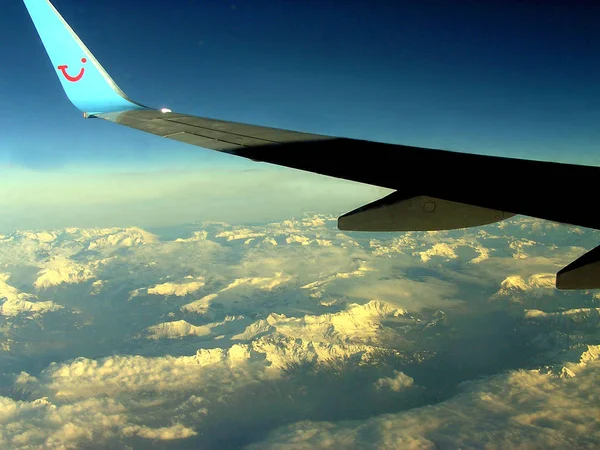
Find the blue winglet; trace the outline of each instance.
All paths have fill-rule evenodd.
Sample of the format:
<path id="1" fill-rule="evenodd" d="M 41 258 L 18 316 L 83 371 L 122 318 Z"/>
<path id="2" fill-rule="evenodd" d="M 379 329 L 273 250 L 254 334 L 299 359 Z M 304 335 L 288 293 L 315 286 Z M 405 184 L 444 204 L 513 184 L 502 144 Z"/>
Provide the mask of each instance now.
<path id="1" fill-rule="evenodd" d="M 80 110 L 88 115 L 136 109 L 146 109 L 148 108 L 128 98 L 112 79 L 51 3 L 47 0 L 23 0 L 66 94 L 73 104 Z"/>

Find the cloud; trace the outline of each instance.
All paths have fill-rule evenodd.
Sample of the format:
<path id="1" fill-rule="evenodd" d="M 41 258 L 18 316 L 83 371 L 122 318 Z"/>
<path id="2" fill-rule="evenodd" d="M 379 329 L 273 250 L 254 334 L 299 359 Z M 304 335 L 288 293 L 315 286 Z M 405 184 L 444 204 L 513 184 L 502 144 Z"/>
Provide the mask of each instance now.
<path id="1" fill-rule="evenodd" d="M 181 424 L 177 424 L 172 426 L 156 428 L 157 429 L 150 428 L 146 426 L 132 425 L 123 428 L 122 433 L 126 436 L 137 435 L 143 438 L 155 440 L 164 440 L 185 439 L 198 434 L 192 428 L 186 427 Z"/>
<path id="2" fill-rule="evenodd" d="M 461 303 L 461 300 L 454 298 L 457 290 L 455 284 L 432 278 L 428 278 L 423 281 L 416 281 L 403 277 L 398 279 L 386 280 L 382 280 L 375 284 L 357 284 L 350 290 L 349 295 L 366 300 L 379 300 L 385 303 L 391 304 L 397 307 L 412 311 L 419 311 L 426 308 L 443 308 L 454 307 Z"/>
<path id="3" fill-rule="evenodd" d="M 398 371 L 394 371 L 394 377 L 386 377 L 378 379 L 374 384 L 376 388 L 381 389 L 388 389 L 392 391 L 399 392 L 402 390 L 413 386 L 414 382 L 413 378 L 408 376 L 403 373 Z"/>
<path id="4" fill-rule="evenodd" d="M 552 287 L 553 273 L 563 260 L 584 250 L 598 233 L 543 226 L 529 219 L 518 219 L 475 229 L 430 233 L 343 233 L 335 228 L 335 217 L 320 213 L 278 222 L 238 226 L 220 222 L 204 222 L 151 233 L 139 228 L 75 228 L 10 232 L 0 237 L 0 260 L 5 285 L 0 285 L 0 295 L 36 305 L 66 306 L 59 312 L 34 316 L 20 304 L 18 314 L 0 317 L 3 350 L 0 357 L 0 448 L 144 447 L 201 448 L 241 447 L 254 443 L 254 448 L 477 448 L 484 444 L 508 447 L 542 444 L 587 448 L 599 443 L 590 418 L 598 412 L 592 400 L 598 376 L 598 301 L 590 292 L 558 292 Z M 573 411 L 565 406 L 572 396 Z"/>
<path id="5" fill-rule="evenodd" d="M 595 392 L 600 381 L 600 361 L 596 360 L 580 370 L 575 378 L 561 378 L 536 371 L 519 370 L 491 377 L 486 380 L 467 383 L 456 397 L 441 403 L 394 414 L 381 415 L 363 421 L 327 422 L 302 421 L 283 428 L 271 434 L 266 440 L 246 447 L 246 449 L 319 449 L 334 448 L 363 449 L 393 449 L 398 448 L 417 449 L 458 448 L 596 448 L 600 443 L 600 432 L 597 421 L 600 411 Z"/>
<path id="6" fill-rule="evenodd" d="M 4 397 L 0 397 L 0 445 L 4 448 L 39 448 L 60 449 L 111 443 L 115 444 L 120 440 L 135 435 L 145 439 L 162 440 L 182 439 L 195 435 L 194 430 L 179 423 L 167 426 L 154 428 L 136 424 L 134 415 L 127 416 L 127 408 L 122 402 L 109 398 L 91 398 L 69 403 L 51 400 L 47 397 L 42 397 L 32 401 L 17 401 Z"/>

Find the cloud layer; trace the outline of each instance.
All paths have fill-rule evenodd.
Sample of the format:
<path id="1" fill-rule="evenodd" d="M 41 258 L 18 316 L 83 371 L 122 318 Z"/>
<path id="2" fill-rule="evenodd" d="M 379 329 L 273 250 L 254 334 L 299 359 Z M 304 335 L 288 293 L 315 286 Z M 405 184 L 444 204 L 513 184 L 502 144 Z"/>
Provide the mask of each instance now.
<path id="1" fill-rule="evenodd" d="M 533 219 L 516 219 L 480 228 L 450 232 L 388 234 L 338 232 L 331 216 L 313 215 L 250 227 L 213 222 L 151 232 L 136 228 L 76 228 L 14 232 L 0 237 L 0 365 L 0 447 L 19 448 L 144 447 L 158 442 L 172 448 L 482 448 L 520 448 L 554 447 L 592 448 L 598 445 L 599 318 L 598 295 L 587 291 L 556 292 L 551 274 L 593 245 L 600 233 L 575 228 L 557 227 Z"/>

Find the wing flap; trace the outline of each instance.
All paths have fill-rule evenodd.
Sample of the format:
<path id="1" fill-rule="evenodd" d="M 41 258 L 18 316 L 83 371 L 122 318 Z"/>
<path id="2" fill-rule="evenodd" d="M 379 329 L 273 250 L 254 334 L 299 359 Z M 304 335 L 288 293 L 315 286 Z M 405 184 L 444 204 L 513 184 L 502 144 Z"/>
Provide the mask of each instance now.
<path id="1" fill-rule="evenodd" d="M 338 226 L 339 230 L 358 231 L 421 231 L 457 229 L 483 225 L 500 221 L 513 216 L 515 214 L 427 196 L 413 196 L 408 198 L 396 192 L 381 199 L 343 215 L 338 220 Z"/>
<path id="2" fill-rule="evenodd" d="M 584 289 L 600 289 L 600 245 L 594 249 L 588 252 L 558 272 L 556 280 L 556 287 L 561 290 Z"/>

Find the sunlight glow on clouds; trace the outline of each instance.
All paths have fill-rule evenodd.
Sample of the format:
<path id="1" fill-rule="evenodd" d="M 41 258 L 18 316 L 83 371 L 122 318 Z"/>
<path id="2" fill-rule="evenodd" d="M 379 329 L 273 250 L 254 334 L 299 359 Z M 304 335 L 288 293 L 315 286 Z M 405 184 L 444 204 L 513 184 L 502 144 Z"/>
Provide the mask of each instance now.
<path id="1" fill-rule="evenodd" d="M 519 218 L 477 229 L 430 233 L 340 233 L 332 216 L 315 214 L 255 226 L 210 222 L 150 233 L 140 228 L 69 228 L 11 232 L 0 237 L 0 344 L 0 448 L 75 448 L 87 445 L 139 448 L 159 442 L 167 448 L 212 448 L 230 445 L 239 448 L 476 448 L 481 445 L 592 448 L 599 443 L 597 389 L 600 367 L 598 298 L 592 291 L 556 292 L 550 274 L 600 236 L 597 232 L 565 228 L 545 228 L 542 221 Z"/>
<path id="2" fill-rule="evenodd" d="M 588 366 L 580 370 L 577 377 L 564 379 L 535 371 L 517 371 L 495 376 L 483 381 L 468 383 L 456 397 L 439 404 L 399 413 L 380 416 L 362 421 L 332 423 L 328 422 L 300 422 L 273 433 L 267 440 L 246 448 L 251 449 L 287 449 L 291 450 L 337 448 L 360 449 L 392 449 L 483 448 L 594 448 L 600 439 L 598 420 L 600 416 L 600 407 L 597 402 L 597 387 L 600 380 L 600 361 L 595 361 Z"/>

